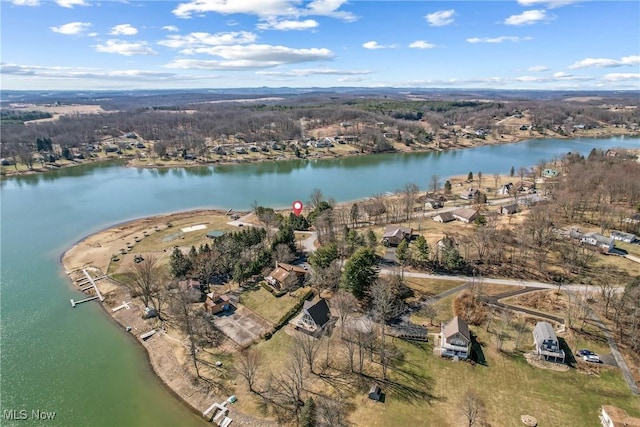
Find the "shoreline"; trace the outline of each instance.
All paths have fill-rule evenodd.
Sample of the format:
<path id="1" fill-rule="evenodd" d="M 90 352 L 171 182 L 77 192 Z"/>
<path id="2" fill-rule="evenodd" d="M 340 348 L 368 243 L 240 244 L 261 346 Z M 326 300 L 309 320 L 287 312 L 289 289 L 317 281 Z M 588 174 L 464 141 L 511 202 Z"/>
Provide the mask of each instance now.
<path id="1" fill-rule="evenodd" d="M 204 162 L 200 161 L 171 161 L 160 163 L 138 163 L 136 157 L 132 154 L 125 157 L 107 157 L 78 163 L 72 161 L 54 166 L 46 166 L 24 170 L 15 170 L 13 166 L 2 166 L 1 170 L 0 179 L 23 176 L 41 174 L 57 170 L 86 165 L 100 164 L 110 161 L 117 161 L 124 162 L 124 166 L 145 169 L 159 169 L 182 168 L 235 165 L 286 161 L 295 160 L 315 160 L 334 159 L 361 156 L 371 156 L 379 154 L 421 153 L 455 151 L 491 145 L 513 144 L 531 140 L 562 139 L 595 139 L 619 137 L 625 137 L 636 138 L 640 137 L 640 132 L 633 133 L 621 128 L 606 127 L 606 132 L 595 134 L 582 134 L 569 136 L 561 135 L 517 136 L 513 136 L 508 139 L 501 140 L 492 138 L 488 140 L 479 140 L 479 144 L 470 139 L 468 144 L 460 143 L 442 148 L 438 147 L 412 147 L 406 150 L 395 148 L 391 151 L 379 153 L 354 153 L 355 149 L 347 153 L 336 153 L 325 151 L 315 152 L 311 155 L 299 158 L 287 152 L 280 158 L 248 158 L 244 157 L 234 160 L 220 159 Z"/>
<path id="2" fill-rule="evenodd" d="M 132 328 L 130 332 L 125 332 L 144 352 L 147 364 L 152 373 L 169 393 L 205 424 L 207 420 L 202 417 L 202 412 L 214 402 L 222 402 L 226 399 L 222 393 L 213 391 L 202 384 L 194 384 L 187 366 L 179 362 L 176 353 L 176 347 L 168 340 L 177 340 L 163 331 L 157 321 L 149 321 L 142 319 L 142 308 L 139 301 L 132 298 L 128 289 L 109 276 L 96 282 L 105 297 L 105 301 L 98 303 L 106 316 L 119 330 L 126 331 L 127 326 Z M 165 223 L 206 214 L 227 217 L 227 212 L 219 209 L 196 209 L 163 214 L 124 221 L 86 236 L 70 246 L 58 259 L 69 281 L 70 289 L 79 291 L 79 287 L 75 285 L 74 274 L 85 268 L 97 270 L 100 275 L 107 274 L 109 262 L 86 262 L 83 256 L 88 252 L 108 252 L 110 260 L 114 242 L 160 223 Z M 279 424 L 267 419 L 255 419 L 229 405 L 229 415 L 233 420 L 234 425 L 265 427 L 277 426 Z M 122 301 L 130 301 L 131 310 L 109 311 Z M 156 329 L 154 336 L 146 340 L 141 339 L 139 333 Z M 95 246 L 99 241 L 106 238 L 111 238 L 111 245 Z"/>

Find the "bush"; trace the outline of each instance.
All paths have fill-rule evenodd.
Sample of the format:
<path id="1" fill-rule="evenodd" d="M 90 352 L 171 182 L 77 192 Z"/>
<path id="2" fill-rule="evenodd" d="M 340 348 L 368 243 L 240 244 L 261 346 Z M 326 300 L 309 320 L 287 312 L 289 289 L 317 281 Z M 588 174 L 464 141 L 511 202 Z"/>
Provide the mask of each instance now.
<path id="1" fill-rule="evenodd" d="M 292 317 L 294 317 L 301 308 L 306 300 L 313 296 L 313 290 L 309 289 L 297 303 L 281 318 L 274 328 L 278 330 L 284 326 Z"/>

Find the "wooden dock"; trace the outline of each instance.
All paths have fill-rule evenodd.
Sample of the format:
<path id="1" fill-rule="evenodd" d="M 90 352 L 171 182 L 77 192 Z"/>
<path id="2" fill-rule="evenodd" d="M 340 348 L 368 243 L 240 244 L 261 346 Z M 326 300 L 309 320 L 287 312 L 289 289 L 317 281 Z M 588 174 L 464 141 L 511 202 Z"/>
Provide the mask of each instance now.
<path id="1" fill-rule="evenodd" d="M 104 275 L 99 277 L 94 280 L 84 268 L 83 271 L 85 277 L 78 279 L 77 284 L 81 287 L 81 291 L 85 292 L 90 289 L 93 288 L 96 294 L 95 296 L 90 297 L 77 301 L 70 298 L 71 306 L 75 308 L 79 304 L 97 299 L 99 299 L 102 303 L 105 299 L 100 292 L 95 282 L 107 276 Z"/>

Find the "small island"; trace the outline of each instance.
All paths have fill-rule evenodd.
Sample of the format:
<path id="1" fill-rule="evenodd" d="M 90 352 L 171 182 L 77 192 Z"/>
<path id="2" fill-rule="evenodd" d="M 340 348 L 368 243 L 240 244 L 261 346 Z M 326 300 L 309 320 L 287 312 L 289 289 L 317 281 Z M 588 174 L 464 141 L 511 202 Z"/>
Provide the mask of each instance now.
<path id="1" fill-rule="evenodd" d="M 259 205 L 248 211 L 200 210 L 133 220 L 87 237 L 65 253 L 61 260 L 72 282 L 92 296 L 91 280 L 100 291 L 105 311 L 148 352 L 152 367 L 165 384 L 197 413 L 219 424 L 258 426 L 293 425 L 386 425 L 427 418 L 438 425 L 450 425 L 460 419 L 497 425 L 535 421 L 543 425 L 593 424 L 605 404 L 634 414 L 640 360 L 632 316 L 638 300 L 640 261 L 639 229 L 640 165 L 636 151 L 595 149 L 587 156 L 574 154 L 530 168 L 512 169 L 511 174 L 484 176 L 480 170 L 444 179 L 433 175 L 428 190 L 411 183 L 396 192 L 347 203 L 336 203 L 319 189 L 310 194 L 300 215 Z M 571 401 L 557 402 L 555 395 L 572 395 Z M 578 393 L 582 389 L 599 389 L 599 393 Z M 540 411 L 552 403 L 559 411 Z M 551 335 L 539 342 L 540 331 Z M 601 395 L 617 396 L 604 402 Z"/>

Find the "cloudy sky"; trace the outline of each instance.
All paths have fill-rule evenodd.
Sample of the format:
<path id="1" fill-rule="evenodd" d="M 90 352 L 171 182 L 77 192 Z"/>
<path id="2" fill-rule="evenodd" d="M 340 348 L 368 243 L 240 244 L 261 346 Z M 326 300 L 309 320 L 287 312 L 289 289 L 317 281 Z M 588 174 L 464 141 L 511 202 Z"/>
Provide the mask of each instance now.
<path id="1" fill-rule="evenodd" d="M 640 1 L 523 0 L 478 1 L 240 0 L 99 0 L 0 0 L 1 30 L 1 84 L 3 89 L 108 89 L 191 88 L 377 86 L 441 88 L 570 89 L 640 89 Z"/>

